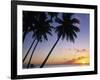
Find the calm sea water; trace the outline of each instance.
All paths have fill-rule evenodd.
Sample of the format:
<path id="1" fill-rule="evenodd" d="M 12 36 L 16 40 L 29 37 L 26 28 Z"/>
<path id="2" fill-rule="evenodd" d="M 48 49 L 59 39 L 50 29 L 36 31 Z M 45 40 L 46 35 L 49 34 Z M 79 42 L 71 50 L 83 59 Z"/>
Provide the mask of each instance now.
<path id="1" fill-rule="evenodd" d="M 66 65 L 53 65 L 49 64 L 51 65 L 48 64 L 43 66 L 45 67 L 43 68 L 49 68 L 53 67 L 51 68 L 55 67 L 53 68 L 58 67 L 67 67 L 80 66 L 89 66 L 89 64 L 82 64 L 84 65 L 80 64 L 72 64 L 68 65 L 70 64 Z M 32 65 L 34 64 L 30 65 L 29 69 L 30 68 L 40 68 L 40 65 Z M 25 64 L 24 63 L 23 68 L 27 68 L 27 65 Z"/>

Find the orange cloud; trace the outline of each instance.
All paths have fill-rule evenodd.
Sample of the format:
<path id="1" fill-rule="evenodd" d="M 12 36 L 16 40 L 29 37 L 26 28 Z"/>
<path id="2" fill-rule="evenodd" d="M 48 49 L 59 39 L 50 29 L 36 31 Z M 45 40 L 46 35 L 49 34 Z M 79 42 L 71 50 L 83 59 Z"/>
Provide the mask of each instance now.
<path id="1" fill-rule="evenodd" d="M 89 58 L 87 57 L 82 56 L 77 58 L 76 58 L 68 61 L 64 63 L 67 64 L 65 63 L 70 64 L 84 64 L 82 63 L 87 64 L 89 64 Z"/>

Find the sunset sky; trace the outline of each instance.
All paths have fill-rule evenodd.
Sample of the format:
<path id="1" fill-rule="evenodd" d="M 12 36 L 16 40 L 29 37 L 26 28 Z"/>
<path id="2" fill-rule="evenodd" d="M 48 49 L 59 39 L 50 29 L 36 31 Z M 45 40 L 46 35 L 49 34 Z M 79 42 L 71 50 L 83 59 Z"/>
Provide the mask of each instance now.
<path id="1" fill-rule="evenodd" d="M 80 31 L 81 32 L 77 33 L 78 38 L 76 40 L 75 38 L 75 43 L 68 41 L 67 42 L 65 38 L 64 40 L 60 39 L 60 40 L 54 49 L 48 60 L 46 64 L 61 64 L 59 65 L 63 64 L 65 65 L 74 64 L 87 63 L 88 65 L 89 61 L 89 54 L 90 56 L 89 49 L 89 16 L 88 14 L 84 14 L 76 13 L 72 16 L 78 18 L 80 20 L 80 24 L 79 29 L 80 27 Z M 53 36 L 48 36 L 48 41 L 44 41 L 41 43 L 40 41 L 33 55 L 32 59 L 31 64 L 41 64 L 44 60 L 46 57 L 48 53 L 51 49 L 54 43 L 56 42 L 57 38 L 56 34 L 54 33 L 53 32 Z M 32 37 L 32 33 L 30 32 L 26 37 L 25 41 L 23 45 L 23 57 L 24 57 L 31 44 L 34 39 L 30 38 Z M 29 59 L 30 54 L 27 59 L 26 58 L 25 63 L 27 63 L 27 62 Z M 56 25 L 55 21 L 52 22 L 54 23 L 50 25 L 55 25 L 56 27 L 57 23 Z M 31 48 L 30 55 L 32 51 L 32 50 Z"/>

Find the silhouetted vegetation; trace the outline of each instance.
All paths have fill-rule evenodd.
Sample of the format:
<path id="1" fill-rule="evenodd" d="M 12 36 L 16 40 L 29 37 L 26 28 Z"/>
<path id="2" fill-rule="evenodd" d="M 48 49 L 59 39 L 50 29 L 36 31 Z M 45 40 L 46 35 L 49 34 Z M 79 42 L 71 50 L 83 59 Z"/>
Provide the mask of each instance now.
<path id="1" fill-rule="evenodd" d="M 25 39 L 25 38 L 28 33 L 32 31 L 32 37 L 33 41 L 30 47 L 25 55 L 24 59 L 23 57 L 23 62 L 25 61 L 29 53 L 32 48 L 33 44 L 34 46 L 34 47 L 28 62 L 27 68 L 29 68 L 30 64 L 31 64 L 31 60 L 35 50 L 39 42 L 42 42 L 43 40 L 48 41 L 48 35 L 51 35 L 52 37 L 52 30 L 54 30 L 57 35 L 58 38 L 57 39 L 55 43 L 51 49 L 47 56 L 43 62 L 40 67 L 41 69 L 44 66 L 52 52 L 55 47 L 60 39 L 61 38 L 63 39 L 61 40 L 66 39 L 68 41 L 74 42 L 75 40 L 76 37 L 77 39 L 77 32 L 81 31 L 80 30 L 76 25 L 73 24 L 76 23 L 80 24 L 80 21 L 78 19 L 74 18 L 72 20 L 72 15 L 75 15 L 71 13 L 60 13 L 44 12 L 35 12 L 27 11 L 23 11 L 23 44 Z M 52 26 L 49 24 L 53 22 L 53 19 L 55 19 L 55 22 L 60 24 L 60 25 L 56 27 L 54 26 L 56 25 Z M 62 14 L 62 19 L 61 19 L 57 16 L 60 14 Z M 50 16 L 49 20 L 48 17 L 48 16 Z M 36 44 L 34 43 L 36 40 Z"/>
<path id="2" fill-rule="evenodd" d="M 32 21 L 32 25 L 31 25 L 33 33 L 32 39 L 33 37 L 35 41 L 36 39 L 37 41 L 35 45 L 35 47 L 34 47 L 29 60 L 27 68 L 29 67 L 33 54 L 39 42 L 42 42 L 44 40 L 48 40 L 48 38 L 47 34 L 52 36 L 51 32 L 52 30 L 51 31 L 52 27 L 51 25 L 50 27 L 49 21 L 45 20 L 47 19 L 46 14 L 47 13 L 41 12 L 37 12 L 36 15 L 34 13 L 33 16 L 34 20 Z M 29 49 L 28 52 L 27 52 L 25 57 L 24 60 L 24 62 L 27 55 L 28 55 L 29 51 L 32 47 L 33 43 L 32 44 Z M 28 33 L 28 32 L 27 31 L 27 33 Z M 33 40 L 33 42 L 34 42 L 34 41 Z"/>
<path id="3" fill-rule="evenodd" d="M 67 42 L 69 40 L 73 42 L 74 42 L 75 38 L 77 38 L 77 37 L 76 33 L 80 31 L 80 29 L 78 27 L 73 25 L 73 23 L 76 23 L 76 20 L 78 24 L 79 22 L 79 20 L 74 18 L 75 19 L 71 19 L 71 16 L 74 14 L 64 14 L 64 12 L 62 18 L 64 19 L 62 20 L 58 18 L 57 17 L 56 22 L 57 22 L 62 25 L 57 26 L 55 30 L 55 33 L 57 33 L 58 37 L 57 41 L 55 43 L 48 54 L 44 61 L 40 67 L 41 68 L 44 66 L 48 59 L 53 50 L 57 44 L 61 37 L 62 37 L 62 39 L 66 38 Z"/>

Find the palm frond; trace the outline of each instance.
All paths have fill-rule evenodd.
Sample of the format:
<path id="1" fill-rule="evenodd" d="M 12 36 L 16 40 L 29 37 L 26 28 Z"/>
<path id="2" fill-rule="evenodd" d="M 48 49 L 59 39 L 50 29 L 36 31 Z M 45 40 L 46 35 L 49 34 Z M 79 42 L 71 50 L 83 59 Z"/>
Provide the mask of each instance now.
<path id="1" fill-rule="evenodd" d="M 77 18 L 73 18 L 71 21 L 73 22 L 71 23 L 76 23 L 80 24 L 80 22 Z"/>
<path id="2" fill-rule="evenodd" d="M 60 22 L 61 25 L 57 26 L 55 30 L 56 34 L 57 32 L 58 38 L 61 36 L 63 40 L 66 36 L 66 40 L 69 41 L 73 42 L 74 44 L 75 38 L 77 38 L 77 32 L 81 31 L 80 30 L 78 27 L 73 25 L 73 23 L 79 23 L 79 20 L 75 18 L 74 17 L 71 21 L 71 17 L 73 14 L 68 13 L 70 14 L 64 13 L 63 16 L 63 21 Z"/>

